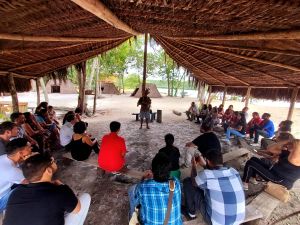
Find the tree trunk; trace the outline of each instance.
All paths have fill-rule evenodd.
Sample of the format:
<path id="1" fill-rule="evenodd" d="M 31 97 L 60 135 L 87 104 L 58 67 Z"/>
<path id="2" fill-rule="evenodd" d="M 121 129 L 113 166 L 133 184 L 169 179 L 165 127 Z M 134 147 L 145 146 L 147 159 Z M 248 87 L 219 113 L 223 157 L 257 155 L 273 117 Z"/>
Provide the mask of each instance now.
<path id="1" fill-rule="evenodd" d="M 86 75 L 86 63 L 85 61 L 81 63 L 81 69 L 78 71 L 77 76 L 78 74 L 79 91 L 78 105 L 84 114 L 86 106 L 85 105 L 85 93 Z"/>
<path id="2" fill-rule="evenodd" d="M 97 71 L 98 61 L 97 57 L 95 57 L 92 62 L 91 71 L 90 76 L 88 76 L 87 83 L 87 89 L 92 90 L 92 82 L 94 79 L 95 74 Z"/>
<path id="3" fill-rule="evenodd" d="M 93 114 L 97 113 L 96 112 L 96 107 L 98 95 L 98 73 L 96 73 L 95 80 L 95 90 L 94 97 L 93 110 Z"/>
<path id="4" fill-rule="evenodd" d="M 185 94 L 184 95 L 185 89 L 185 79 L 187 71 L 185 69 L 183 80 L 182 93 L 181 97 L 184 98 Z"/>
<path id="5" fill-rule="evenodd" d="M 45 83 L 43 77 L 42 77 L 38 79 L 40 79 L 40 81 L 41 87 L 44 94 L 44 101 L 49 102 L 48 94 L 46 88 Z"/>
<path id="6" fill-rule="evenodd" d="M 121 76 L 122 86 L 122 90 L 123 90 L 122 93 L 125 94 L 125 90 L 124 89 L 125 89 L 124 84 L 124 72 Z"/>
<path id="7" fill-rule="evenodd" d="M 8 75 L 9 85 L 10 91 L 12 99 L 12 102 L 13 112 L 18 112 L 19 110 L 18 98 L 16 89 L 13 75 L 11 74 Z"/>
<path id="8" fill-rule="evenodd" d="M 41 104 L 40 103 L 40 84 L 38 83 L 40 83 L 38 78 L 35 79 L 36 83 L 36 87 L 37 99 L 37 105 Z"/>

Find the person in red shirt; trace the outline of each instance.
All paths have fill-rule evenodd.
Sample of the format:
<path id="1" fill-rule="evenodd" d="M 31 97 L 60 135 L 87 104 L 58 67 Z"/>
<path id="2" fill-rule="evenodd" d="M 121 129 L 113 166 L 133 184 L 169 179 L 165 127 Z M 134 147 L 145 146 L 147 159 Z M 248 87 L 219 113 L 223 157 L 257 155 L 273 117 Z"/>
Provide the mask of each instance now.
<path id="1" fill-rule="evenodd" d="M 247 127 L 246 133 L 248 134 L 250 133 L 250 129 L 255 127 L 256 126 L 260 125 L 263 120 L 260 117 L 258 112 L 253 112 L 252 115 L 252 119 L 248 122 Z"/>
<path id="2" fill-rule="evenodd" d="M 118 121 L 114 121 L 110 123 L 110 129 L 111 133 L 105 135 L 102 139 L 102 140 L 99 153 L 98 158 L 99 167 L 105 171 L 110 172 L 115 172 L 119 171 L 124 167 L 125 163 L 125 161 L 126 147 L 124 138 L 123 138 L 117 135 L 120 130 L 121 125 Z"/>

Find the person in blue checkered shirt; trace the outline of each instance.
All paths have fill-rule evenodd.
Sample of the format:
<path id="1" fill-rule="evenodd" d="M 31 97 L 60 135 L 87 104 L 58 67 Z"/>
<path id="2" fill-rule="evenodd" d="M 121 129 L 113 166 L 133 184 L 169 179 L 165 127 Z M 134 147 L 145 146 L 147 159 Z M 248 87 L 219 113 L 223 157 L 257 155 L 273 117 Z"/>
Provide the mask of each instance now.
<path id="1" fill-rule="evenodd" d="M 207 224 L 218 225 L 237 225 L 244 221 L 245 213 L 245 197 L 241 179 L 238 172 L 232 168 L 223 167 L 223 162 L 222 155 L 220 152 L 212 150 L 207 152 L 204 157 L 200 156 L 192 159 L 192 170 L 190 178 L 186 178 L 183 182 L 183 189 L 185 197 L 185 204 L 187 217 L 190 219 L 196 219 L 196 211 L 198 208 Z M 204 167 L 205 169 L 197 174 L 196 167 L 197 163 Z"/>
<path id="2" fill-rule="evenodd" d="M 128 191 L 130 204 L 130 218 L 134 211 L 135 207 L 140 207 L 139 214 L 139 219 L 141 224 L 146 225 L 163 225 L 166 214 L 168 205 L 169 191 L 169 183 L 171 167 L 171 163 L 169 159 L 165 153 L 159 152 L 154 158 L 152 162 L 152 166 L 151 171 L 145 172 L 144 180 L 137 184 L 132 186 Z M 181 189 L 179 179 L 172 177 L 174 181 L 175 185 L 174 195 L 173 195 L 171 212 L 168 223 L 170 225 L 182 225 L 181 210 Z"/>

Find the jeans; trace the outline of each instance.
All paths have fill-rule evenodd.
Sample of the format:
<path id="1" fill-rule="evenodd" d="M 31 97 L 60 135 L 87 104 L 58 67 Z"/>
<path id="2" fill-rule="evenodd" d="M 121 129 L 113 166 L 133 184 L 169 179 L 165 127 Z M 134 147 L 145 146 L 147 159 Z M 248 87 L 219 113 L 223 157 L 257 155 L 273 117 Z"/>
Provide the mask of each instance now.
<path id="1" fill-rule="evenodd" d="M 0 213 L 2 213 L 6 208 L 8 200 L 13 190 L 10 191 L 3 196 L 0 200 Z"/>
<path id="2" fill-rule="evenodd" d="M 255 125 L 252 129 L 251 127 L 249 131 L 250 137 L 251 138 L 253 138 L 253 134 L 255 135 L 254 138 L 254 143 L 258 143 L 259 135 L 263 136 L 265 138 L 270 138 L 269 134 L 265 131 L 260 128 L 259 126 Z"/>
<path id="3" fill-rule="evenodd" d="M 192 179 L 193 178 L 187 178 L 183 180 L 183 190 L 185 198 L 185 204 L 187 212 L 188 213 L 195 215 L 197 210 L 199 210 L 202 215 L 204 220 L 207 224 L 211 225 L 211 221 L 209 216 L 206 210 L 206 203 L 207 205 L 204 195 L 204 191 L 201 189 L 197 187 L 193 186 Z"/>
<path id="4" fill-rule="evenodd" d="M 81 206 L 81 208 L 79 212 L 75 214 L 76 213 L 69 213 L 65 215 L 65 225 L 83 225 L 85 221 L 90 205 L 91 201 L 91 197 L 89 194 L 85 193 L 82 193 L 78 198 L 80 202 Z"/>
<path id="5" fill-rule="evenodd" d="M 230 135 L 232 134 L 238 137 L 245 137 L 245 135 L 244 135 L 238 131 L 234 129 L 230 128 L 227 128 L 226 133 L 226 139 L 229 140 L 230 139 Z"/>
<path id="6" fill-rule="evenodd" d="M 128 191 L 128 194 L 130 206 L 129 219 L 131 218 L 136 206 L 139 204 L 138 200 L 135 195 L 135 191 L 137 186 L 137 184 L 135 184 L 131 186 Z"/>

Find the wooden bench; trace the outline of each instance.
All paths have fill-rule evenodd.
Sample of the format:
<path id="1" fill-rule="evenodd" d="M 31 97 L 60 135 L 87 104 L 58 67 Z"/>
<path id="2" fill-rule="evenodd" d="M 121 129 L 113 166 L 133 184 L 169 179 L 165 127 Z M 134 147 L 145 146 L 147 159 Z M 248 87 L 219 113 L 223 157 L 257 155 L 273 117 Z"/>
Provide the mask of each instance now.
<path id="1" fill-rule="evenodd" d="M 150 122 L 153 122 L 156 118 L 156 112 L 152 112 L 151 114 L 150 112 Z M 136 116 L 136 121 L 139 121 L 139 117 L 140 113 L 133 113 L 131 114 Z"/>
<path id="2" fill-rule="evenodd" d="M 258 210 L 256 209 L 252 206 L 251 205 L 247 205 L 246 208 L 245 218 L 242 224 L 248 223 L 248 222 L 256 220 L 263 218 L 263 214 Z M 182 224 L 187 225 L 206 225 L 206 223 L 204 222 L 202 217 L 201 214 L 198 213 L 197 215 L 197 219 L 190 221 L 186 221 Z"/>

